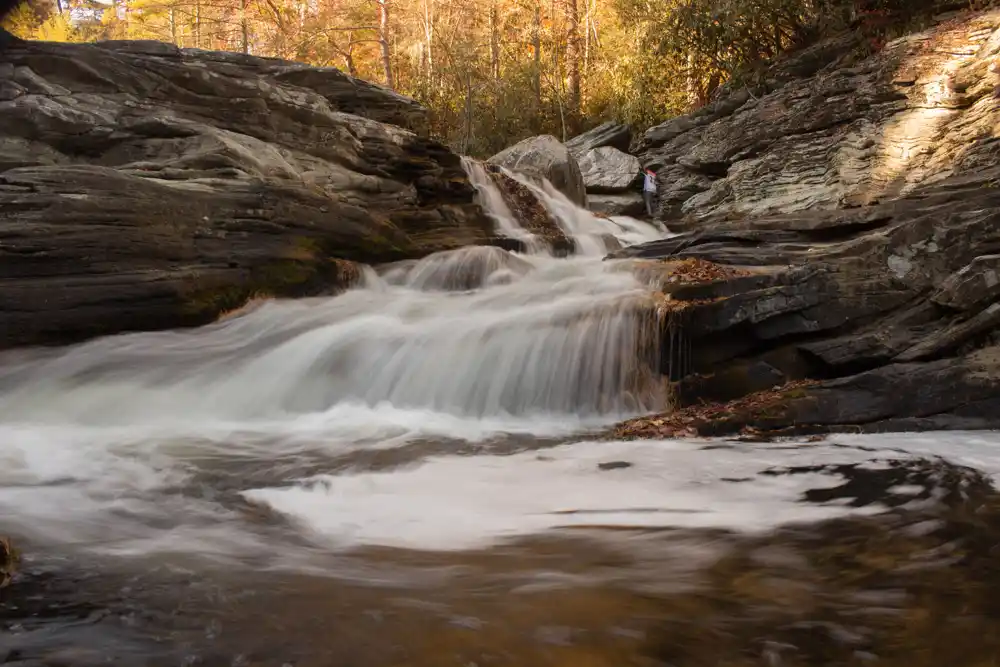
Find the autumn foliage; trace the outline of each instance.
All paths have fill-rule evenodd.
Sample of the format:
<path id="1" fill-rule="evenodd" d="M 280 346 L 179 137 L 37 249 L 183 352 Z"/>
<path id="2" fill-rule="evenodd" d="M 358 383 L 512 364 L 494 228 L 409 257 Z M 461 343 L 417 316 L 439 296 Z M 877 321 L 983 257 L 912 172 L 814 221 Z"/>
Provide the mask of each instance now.
<path id="1" fill-rule="evenodd" d="M 338 67 L 355 76 L 380 83 L 422 101 L 431 111 L 432 131 L 460 152 L 484 157 L 532 134 L 546 133 L 565 138 L 609 117 L 628 122 L 640 129 L 707 102 L 720 85 L 743 72 L 758 70 L 787 50 L 834 30 L 853 29 L 865 34 L 876 49 L 884 41 L 887 25 L 895 25 L 937 0 L 35 0 L 9 17 L 9 28 L 25 37 L 57 41 L 86 41 L 106 39 L 156 39 L 188 48 L 227 50 Z"/>

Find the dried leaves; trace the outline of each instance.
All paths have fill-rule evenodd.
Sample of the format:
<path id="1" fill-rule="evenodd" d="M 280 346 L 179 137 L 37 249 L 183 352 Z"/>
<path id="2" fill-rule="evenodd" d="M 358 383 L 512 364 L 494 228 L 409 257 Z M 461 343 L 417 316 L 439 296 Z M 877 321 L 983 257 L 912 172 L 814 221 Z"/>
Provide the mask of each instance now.
<path id="1" fill-rule="evenodd" d="M 565 245 L 569 243 L 561 229 L 553 219 L 534 193 L 528 187 L 507 175 L 494 165 L 486 163 L 487 170 L 493 178 L 494 183 L 498 188 L 505 203 L 523 228 L 540 238 L 552 244 L 560 243 Z"/>
<path id="2" fill-rule="evenodd" d="M 753 422 L 779 417 L 785 414 L 788 401 L 801 396 L 804 388 L 814 385 L 815 381 L 803 380 L 788 383 L 779 387 L 754 393 L 729 402 L 694 405 L 670 413 L 633 419 L 619 424 L 611 435 L 617 439 L 649 439 L 695 437 L 702 436 L 723 422 L 733 422 L 733 430 L 748 434 L 757 433 L 759 428 Z"/>
<path id="3" fill-rule="evenodd" d="M 637 277 L 654 288 L 667 293 L 678 286 L 723 282 L 752 274 L 748 271 L 737 267 L 718 264 L 699 258 L 686 258 L 678 260 L 636 260 L 630 267 Z"/>
<path id="4" fill-rule="evenodd" d="M 669 274 L 666 282 L 673 284 L 702 284 L 730 280 L 734 278 L 750 275 L 748 271 L 735 267 L 718 264 L 699 258 L 686 258 L 681 260 L 667 262 Z"/>

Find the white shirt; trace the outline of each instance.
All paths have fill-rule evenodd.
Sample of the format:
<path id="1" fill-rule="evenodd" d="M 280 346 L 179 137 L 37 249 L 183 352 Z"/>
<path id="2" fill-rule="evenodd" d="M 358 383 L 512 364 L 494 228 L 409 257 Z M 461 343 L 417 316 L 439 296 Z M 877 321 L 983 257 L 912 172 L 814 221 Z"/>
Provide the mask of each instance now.
<path id="1" fill-rule="evenodd" d="M 645 176 L 644 181 L 643 190 L 647 192 L 656 192 L 656 186 L 655 177 L 651 174 L 649 172 L 645 172 Z"/>

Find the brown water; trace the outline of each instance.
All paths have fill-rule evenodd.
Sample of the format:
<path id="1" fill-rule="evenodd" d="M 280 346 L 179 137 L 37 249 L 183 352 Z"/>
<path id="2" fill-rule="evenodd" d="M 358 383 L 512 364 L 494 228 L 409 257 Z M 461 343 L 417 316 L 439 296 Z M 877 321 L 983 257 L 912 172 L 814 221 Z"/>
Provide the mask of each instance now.
<path id="1" fill-rule="evenodd" d="M 215 564 L 196 554 L 65 557 L 56 550 L 28 542 L 24 574 L 3 595 L 0 659 L 19 665 L 363 665 L 367 666 L 572 665 L 991 665 L 999 657 L 1000 587 L 996 550 L 1000 544 L 1000 498 L 984 474 L 934 457 L 902 454 L 898 435 L 881 449 L 874 440 L 770 446 L 774 455 L 838 451 L 858 461 L 815 466 L 769 466 L 748 477 L 726 478 L 723 484 L 766 486 L 770 478 L 809 478 L 790 500 L 793 505 L 836 505 L 844 516 L 748 532 L 733 528 L 672 528 L 660 517 L 653 527 L 601 526 L 601 512 L 574 526 L 472 549 L 431 550 L 365 546 L 333 551 L 303 538 L 301 527 L 266 511 L 251 519 L 275 540 L 274 553 L 299 553 L 298 563 L 260 553 Z M 719 458 L 734 457 L 744 445 L 703 442 L 699 451 Z M 970 434 L 961 452 L 966 458 L 992 436 Z M 923 436 L 913 448 L 926 451 L 947 436 Z M 629 467 L 602 470 L 612 475 Z"/>

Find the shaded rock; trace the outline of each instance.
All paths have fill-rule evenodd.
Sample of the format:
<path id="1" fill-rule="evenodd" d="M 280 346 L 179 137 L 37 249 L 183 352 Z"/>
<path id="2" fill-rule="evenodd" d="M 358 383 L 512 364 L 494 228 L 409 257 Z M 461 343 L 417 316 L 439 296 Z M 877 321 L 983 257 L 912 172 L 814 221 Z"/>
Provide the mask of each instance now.
<path id="1" fill-rule="evenodd" d="M 930 363 L 898 363 L 843 378 L 821 382 L 792 382 L 777 388 L 750 394 L 726 403 L 691 406 L 675 413 L 626 421 L 616 427 L 615 434 L 622 437 L 673 437 L 677 435 L 716 437 L 748 432 L 790 435 L 847 430 L 854 432 L 880 432 L 936 429 L 994 429 L 1000 426 L 1000 347 L 992 346 L 957 359 L 938 360 Z"/>
<path id="2" fill-rule="evenodd" d="M 588 209 L 595 213 L 610 216 L 624 216 L 637 217 L 646 215 L 645 204 L 641 194 L 636 192 L 620 194 L 588 194 Z"/>
<path id="3" fill-rule="evenodd" d="M 937 357 L 952 351 L 961 345 L 973 339 L 977 336 L 997 329 L 1000 325 L 1000 304 L 995 303 L 968 319 L 951 323 L 943 329 L 938 330 L 924 337 L 916 344 L 897 355 L 896 359 L 902 362 L 913 361 L 921 359 Z"/>
<path id="4" fill-rule="evenodd" d="M 969 264 L 947 278 L 931 299 L 936 304 L 961 310 L 971 310 L 985 303 L 993 303 L 1000 295 L 1000 255 L 985 255 L 976 258 Z"/>
<path id="5" fill-rule="evenodd" d="M 239 54 L 186 50 L 155 42 L 113 42 L 87 45 L 23 42 L 8 48 L 0 65 L 0 90 L 9 91 L 0 111 L 0 346 L 69 342 L 109 333 L 203 324 L 258 294 L 297 296 L 341 289 L 351 278 L 337 259 L 368 263 L 398 260 L 488 240 L 493 225 L 478 206 L 457 154 L 425 136 L 426 113 L 411 100 L 329 69 Z"/>
<path id="6" fill-rule="evenodd" d="M 585 152 L 579 159 L 579 164 L 583 177 L 585 187 L 588 193 L 620 193 L 628 191 L 634 188 L 639 184 L 641 177 L 641 167 L 638 159 L 611 147 L 604 147 Z"/>
<path id="7" fill-rule="evenodd" d="M 725 405 L 694 431 L 701 434 L 738 432 L 742 429 L 788 432 L 841 429 L 1000 428 L 1000 405 L 989 395 L 1000 383 L 1000 365 L 989 361 L 1000 343 L 1000 304 L 995 304 L 990 275 L 1000 222 L 1000 169 L 995 167 L 937 181 L 897 200 L 850 210 L 713 219 L 702 223 L 702 230 L 616 251 L 611 256 L 673 262 L 686 257 L 752 269 L 750 274 L 678 286 L 664 285 L 676 305 L 671 323 L 686 341 L 679 373 L 676 355 L 661 353 L 668 364 L 660 369 L 676 380 L 681 404 L 736 399 L 776 382 L 809 380 L 818 388 L 802 390 L 816 401 L 805 403 L 774 399 L 766 413 L 752 411 L 739 418 L 728 416 Z"/>
<path id="8" fill-rule="evenodd" d="M 564 145 L 551 135 L 540 135 L 522 141 L 489 158 L 489 162 L 523 174 L 534 179 L 547 179 L 557 189 L 579 206 L 586 206 L 586 193 L 582 175 L 577 161 Z"/>
<path id="9" fill-rule="evenodd" d="M 696 195 L 709 190 L 712 186 L 713 181 L 707 176 L 690 171 L 679 165 L 674 164 L 665 166 L 656 172 L 657 196 L 656 203 L 657 207 L 656 218 L 665 220 L 678 218 L 682 215 L 684 203 Z"/>
<path id="10" fill-rule="evenodd" d="M 786 375 L 770 364 L 760 360 L 736 363 L 712 375 L 697 375 L 689 376 L 677 386 L 677 399 L 683 405 L 689 405 L 703 400 L 719 402 L 727 402 L 743 396 L 785 384 L 787 380 Z"/>
<path id="11" fill-rule="evenodd" d="M 573 154 L 579 157 L 592 150 L 604 147 L 613 147 L 624 153 L 628 153 L 632 138 L 630 126 L 624 124 L 608 121 L 567 141 L 566 146 Z"/>

